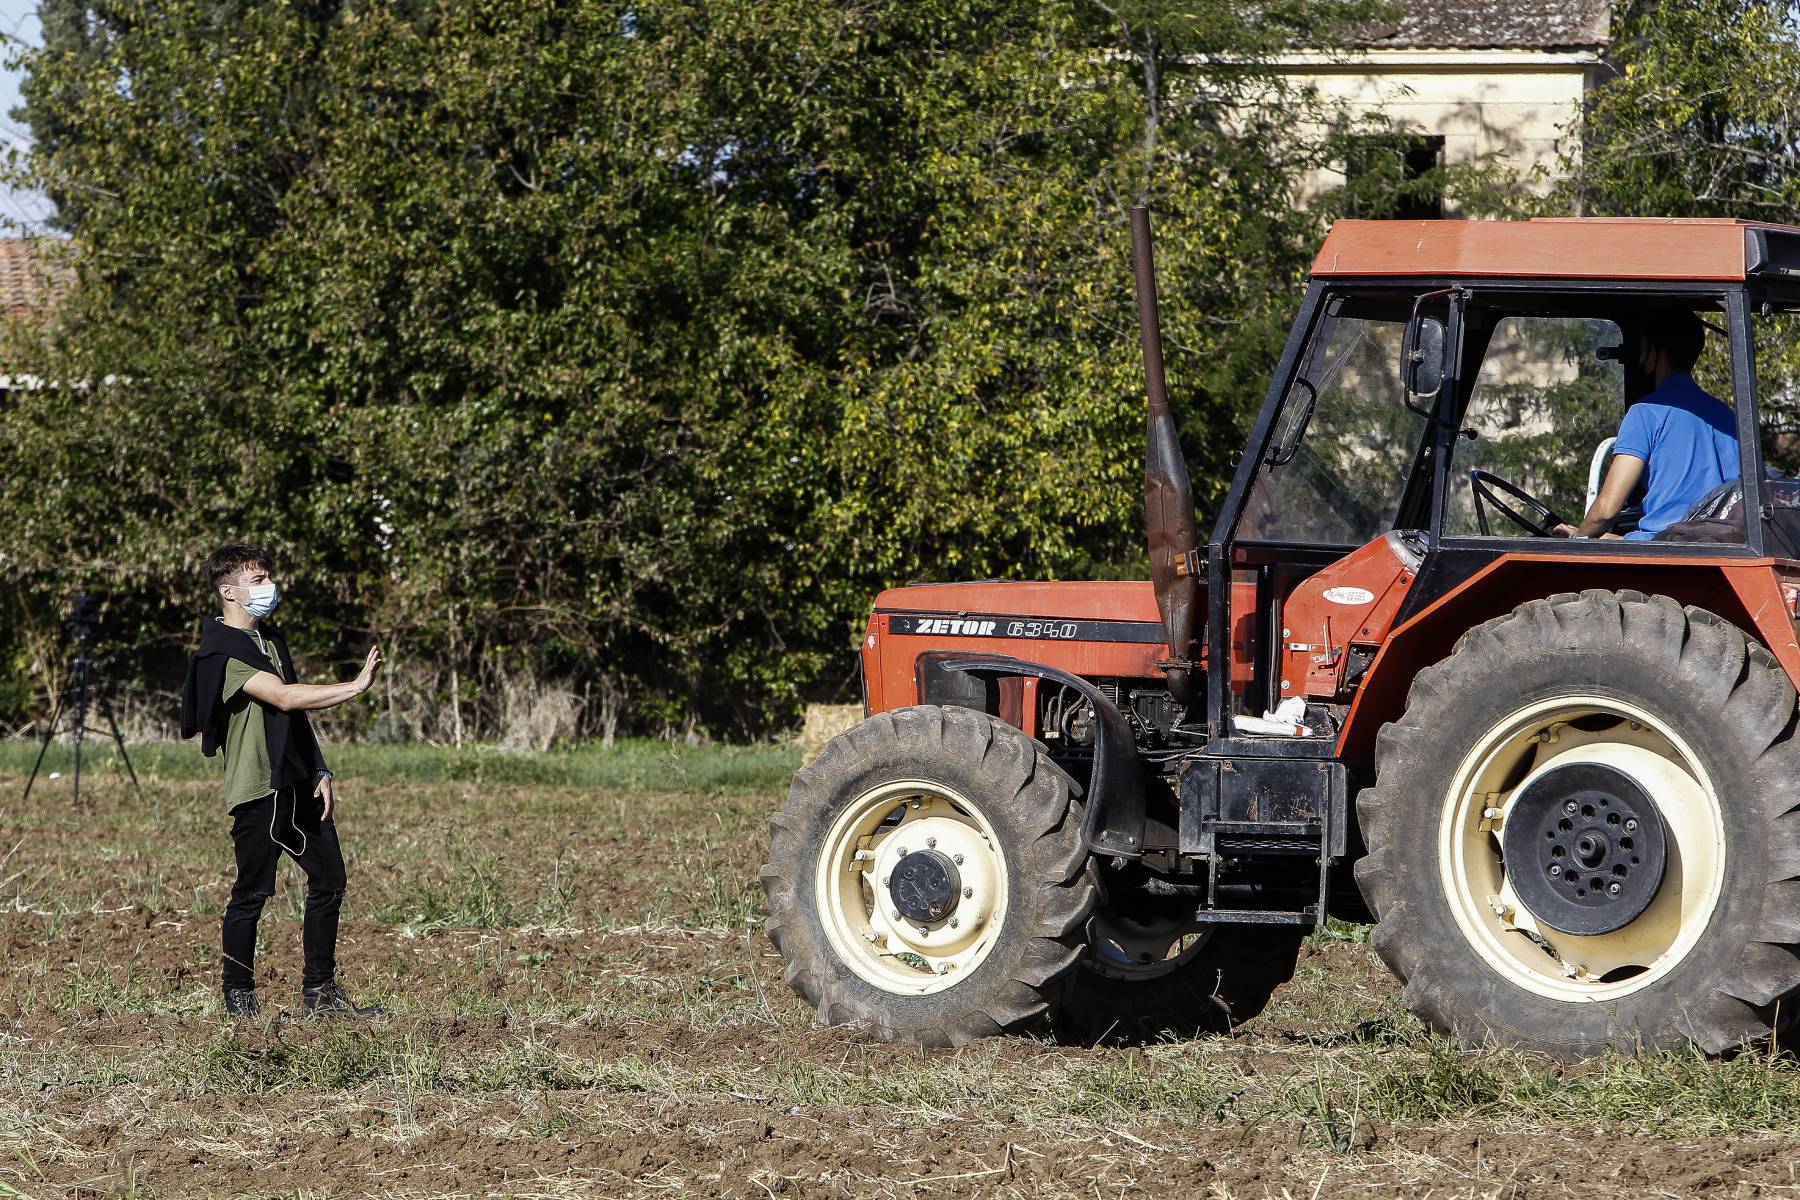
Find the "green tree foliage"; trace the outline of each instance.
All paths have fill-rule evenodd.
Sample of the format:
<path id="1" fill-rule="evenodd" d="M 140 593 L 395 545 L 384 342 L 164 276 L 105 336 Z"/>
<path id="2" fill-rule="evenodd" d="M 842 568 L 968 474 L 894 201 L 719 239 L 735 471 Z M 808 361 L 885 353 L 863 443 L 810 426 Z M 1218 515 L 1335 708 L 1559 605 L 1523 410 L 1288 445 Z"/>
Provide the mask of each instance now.
<path id="1" fill-rule="evenodd" d="M 389 707 L 430 735 L 490 732 L 547 685 L 585 701 L 583 727 L 692 725 L 742 732 L 785 722 L 799 697 L 852 691 L 858 629 L 875 591 L 910 579 L 1121 571 L 1137 558 L 1142 408 L 1125 209 L 1142 196 L 1159 209 L 1167 342 L 1202 507 L 1215 501 L 1290 314 L 1319 219 L 1293 203 L 1295 181 L 1335 152 L 1294 132 L 1303 121 L 1348 130 L 1258 65 L 1292 42 L 1323 46 L 1377 6 L 1321 0 L 982 4 L 956 0 L 477 3 L 57 1 L 44 5 L 45 49 L 26 54 L 25 114 L 39 140 L 25 179 L 56 200 L 80 278 L 51 334 L 14 352 L 52 385 L 5 402 L 0 429 L 13 461 L 0 483 L 16 674 L 54 643 L 59 611 L 80 586 L 104 593 L 121 672 L 170 687 L 207 599 L 196 569 L 214 543 L 237 537 L 272 543 L 290 597 L 282 617 L 319 668 L 381 635 L 395 667 Z"/>
<path id="2" fill-rule="evenodd" d="M 1626 9 L 1611 56 L 1613 73 L 1593 91 L 1564 167 L 1565 181 L 1550 200 L 1553 207 L 1593 215 L 1740 218 L 1800 223 L 1800 121 L 1792 102 L 1800 86 L 1800 11 L 1785 0 L 1639 0 Z M 1757 321 L 1759 394 L 1765 418 L 1765 455 L 1785 470 L 1800 469 L 1800 326 L 1790 315 L 1778 314 Z M 1728 394 L 1729 382 L 1716 364 L 1706 382 L 1717 394 Z"/>
<path id="3" fill-rule="evenodd" d="M 1594 90 L 1565 166 L 1566 181 L 1555 201 L 1589 215 L 1721 216 L 1791 221 L 1800 210 L 1800 125 L 1791 100 L 1800 88 L 1800 16 L 1787 0 L 1641 0 L 1628 8 L 1611 52 L 1613 74 Z"/>

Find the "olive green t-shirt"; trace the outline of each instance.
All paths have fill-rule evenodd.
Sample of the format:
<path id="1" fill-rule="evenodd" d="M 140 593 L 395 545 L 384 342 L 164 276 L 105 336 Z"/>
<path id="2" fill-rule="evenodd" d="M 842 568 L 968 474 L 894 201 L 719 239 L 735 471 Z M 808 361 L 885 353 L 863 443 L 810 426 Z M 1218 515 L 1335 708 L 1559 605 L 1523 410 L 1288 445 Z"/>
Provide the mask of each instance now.
<path id="1" fill-rule="evenodd" d="M 259 672 L 257 668 L 234 658 L 226 662 L 223 690 L 223 698 L 228 717 L 223 749 L 226 806 L 228 810 L 268 795 L 274 790 L 270 783 L 272 776 L 262 705 L 242 690 L 244 685 Z M 305 781 L 307 769 L 290 741 L 279 787 Z M 273 648 L 253 629 L 249 634 L 270 661 L 275 662 Z"/>

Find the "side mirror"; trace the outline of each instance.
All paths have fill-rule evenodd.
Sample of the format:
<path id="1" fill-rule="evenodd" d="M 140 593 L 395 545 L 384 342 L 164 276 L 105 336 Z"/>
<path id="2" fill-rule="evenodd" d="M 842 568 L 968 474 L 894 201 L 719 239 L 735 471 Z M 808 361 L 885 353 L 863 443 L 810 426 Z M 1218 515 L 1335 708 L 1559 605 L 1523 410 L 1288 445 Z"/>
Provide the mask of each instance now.
<path id="1" fill-rule="evenodd" d="M 1444 382 L 1446 336 L 1444 323 L 1435 317 L 1415 315 L 1408 326 L 1403 344 L 1401 368 L 1401 381 L 1411 408 L 1413 399 L 1432 400 L 1436 398 Z"/>

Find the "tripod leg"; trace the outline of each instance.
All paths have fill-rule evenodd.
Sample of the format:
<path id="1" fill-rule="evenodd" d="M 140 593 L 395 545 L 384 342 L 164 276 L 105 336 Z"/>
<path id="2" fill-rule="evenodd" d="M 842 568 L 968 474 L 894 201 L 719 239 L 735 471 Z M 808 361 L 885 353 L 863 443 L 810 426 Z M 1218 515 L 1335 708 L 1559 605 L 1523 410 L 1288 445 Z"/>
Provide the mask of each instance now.
<path id="1" fill-rule="evenodd" d="M 64 699 L 60 695 L 49 722 L 46 727 L 41 742 L 40 751 L 28 780 L 22 800 L 28 800 L 31 789 L 37 777 L 49 745 L 53 738 L 56 725 L 60 719 L 64 708 Z"/>
<path id="2" fill-rule="evenodd" d="M 77 694 L 73 727 L 74 738 L 73 785 L 72 805 L 79 807 L 80 801 L 81 766 L 82 745 L 86 732 L 86 722 L 89 699 L 89 678 L 84 664 L 77 664 Z"/>
<path id="3" fill-rule="evenodd" d="M 99 698 L 98 706 L 109 727 L 113 738 L 118 747 L 134 789 L 142 801 L 142 790 L 128 754 L 125 743 L 116 721 L 110 702 L 110 696 L 106 691 L 102 691 Z"/>

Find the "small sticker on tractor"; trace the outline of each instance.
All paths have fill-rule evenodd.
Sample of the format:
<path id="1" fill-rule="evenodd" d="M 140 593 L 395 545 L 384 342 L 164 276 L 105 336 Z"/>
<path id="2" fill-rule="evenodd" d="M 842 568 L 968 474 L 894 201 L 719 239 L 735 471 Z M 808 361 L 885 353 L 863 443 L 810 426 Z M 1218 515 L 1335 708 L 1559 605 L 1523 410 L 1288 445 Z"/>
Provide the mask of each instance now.
<path id="1" fill-rule="evenodd" d="M 1366 589 L 1358 587 L 1341 586 L 1328 589 L 1323 592 L 1323 598 L 1330 603 L 1349 605 L 1365 605 L 1373 602 L 1375 598 L 1373 593 Z"/>

